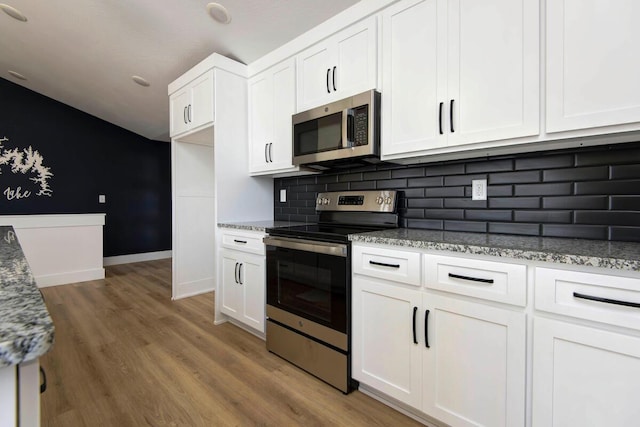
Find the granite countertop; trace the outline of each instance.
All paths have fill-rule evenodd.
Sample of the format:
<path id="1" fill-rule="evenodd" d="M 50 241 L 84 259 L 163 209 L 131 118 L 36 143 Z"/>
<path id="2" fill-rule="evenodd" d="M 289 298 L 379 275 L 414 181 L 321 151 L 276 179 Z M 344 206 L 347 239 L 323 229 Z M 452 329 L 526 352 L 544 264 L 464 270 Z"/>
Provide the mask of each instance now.
<path id="1" fill-rule="evenodd" d="M 9 366 L 35 359 L 49 351 L 54 342 L 54 325 L 44 302 L 12 226 L 0 226 L 0 367 Z"/>
<path id="2" fill-rule="evenodd" d="M 635 271 L 640 271 L 640 243 L 557 238 L 518 236 L 490 234 L 435 231 L 427 230 L 398 228 L 394 229 L 349 235 L 350 241 L 374 244 L 382 244 L 421 249 L 449 251 L 454 252 L 529 260 Z"/>
<path id="3" fill-rule="evenodd" d="M 217 223 L 218 227 L 225 228 L 243 230 L 264 232 L 268 228 L 275 228 L 309 224 L 302 222 L 276 221 L 272 220 L 264 220 L 262 221 L 255 221 L 228 223 Z"/>

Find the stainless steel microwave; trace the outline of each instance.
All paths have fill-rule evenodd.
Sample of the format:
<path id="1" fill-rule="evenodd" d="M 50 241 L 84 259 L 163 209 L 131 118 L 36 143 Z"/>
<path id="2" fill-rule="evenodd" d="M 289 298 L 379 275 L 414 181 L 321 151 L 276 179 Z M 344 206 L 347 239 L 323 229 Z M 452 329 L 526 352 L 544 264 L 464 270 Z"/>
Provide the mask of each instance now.
<path id="1" fill-rule="evenodd" d="M 293 129 L 293 165 L 302 165 L 320 170 L 342 165 L 369 163 L 379 162 L 380 144 L 380 93 L 375 90 L 371 90 L 342 100 L 293 115 L 292 121 Z"/>

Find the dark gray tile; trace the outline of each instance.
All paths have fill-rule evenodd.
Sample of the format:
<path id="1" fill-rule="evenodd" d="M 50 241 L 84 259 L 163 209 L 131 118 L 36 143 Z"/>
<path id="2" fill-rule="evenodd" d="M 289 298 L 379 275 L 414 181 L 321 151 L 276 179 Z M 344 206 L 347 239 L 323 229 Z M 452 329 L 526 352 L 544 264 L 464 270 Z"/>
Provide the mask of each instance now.
<path id="1" fill-rule="evenodd" d="M 607 166 L 602 166 L 598 167 L 591 167 L 575 168 L 561 169 L 543 170 L 543 181 L 546 182 L 573 181 L 589 181 L 606 180 L 609 176 L 609 171 Z"/>
<path id="2" fill-rule="evenodd" d="M 520 172 L 513 172 L 489 174 L 488 183 L 491 184 L 508 184 L 527 183 L 531 183 L 540 182 L 541 171 L 522 171 Z"/>
<path id="3" fill-rule="evenodd" d="M 488 197 L 498 197 L 513 196 L 513 185 L 487 185 L 487 193 Z M 471 188 L 469 188 L 469 197 L 471 193 Z"/>
<path id="4" fill-rule="evenodd" d="M 570 183 L 551 183 L 549 184 L 527 184 L 515 185 L 515 190 L 514 192 L 516 196 L 541 196 L 564 195 L 571 195 L 573 185 Z"/>
<path id="5" fill-rule="evenodd" d="M 377 189 L 398 189 L 405 188 L 407 185 L 407 180 L 405 179 L 390 179 L 388 180 L 378 180 L 376 185 Z"/>
<path id="6" fill-rule="evenodd" d="M 543 209 L 606 209 L 608 206 L 608 199 L 604 196 L 572 196 L 568 197 L 543 197 Z"/>
<path id="7" fill-rule="evenodd" d="M 316 178 L 316 182 L 319 184 L 325 184 L 334 183 L 338 182 L 338 176 L 340 175 L 334 174 L 321 174 L 323 175 L 318 175 Z"/>
<path id="8" fill-rule="evenodd" d="M 439 220 L 430 220 L 408 219 L 407 222 L 407 227 L 410 228 L 426 229 L 435 230 L 443 230 L 443 221 Z"/>
<path id="9" fill-rule="evenodd" d="M 629 165 L 611 166 L 611 179 L 640 179 L 640 164 L 634 164 L 633 165 Z M 637 161 L 640 162 L 640 158 L 638 158 Z"/>
<path id="10" fill-rule="evenodd" d="M 635 226 L 640 226 L 640 212 L 620 211 L 575 211 L 575 224 L 610 225 Z"/>
<path id="11" fill-rule="evenodd" d="M 411 168 L 391 170 L 392 178 L 404 178 L 419 177 L 423 177 L 425 172 L 424 167 L 411 167 Z"/>
<path id="12" fill-rule="evenodd" d="M 465 210 L 465 219 L 471 220 L 490 221 L 498 221 L 503 222 L 512 220 L 512 210 L 485 210 L 487 209 L 477 210 L 472 209 L 470 210 Z"/>
<path id="13" fill-rule="evenodd" d="M 489 233 L 523 235 L 536 236 L 540 236 L 540 224 L 510 223 L 490 223 L 488 226 Z"/>
<path id="14" fill-rule="evenodd" d="M 444 208 L 461 208 L 465 209 L 469 208 L 472 209 L 487 208 L 487 200 L 473 200 L 470 198 L 448 198 L 444 200 Z"/>
<path id="15" fill-rule="evenodd" d="M 448 231 L 474 232 L 486 233 L 487 229 L 487 224 L 483 222 L 461 221 L 444 221 L 444 229 Z"/>
<path id="16" fill-rule="evenodd" d="M 298 185 L 302 185 L 315 184 L 317 183 L 317 176 L 315 175 L 311 175 L 309 176 L 304 176 L 298 177 Z"/>
<path id="17" fill-rule="evenodd" d="M 640 196 L 611 196 L 611 210 L 631 210 L 640 211 Z M 640 188 L 639 191 L 640 194 Z"/>
<path id="18" fill-rule="evenodd" d="M 485 174 L 476 174 L 474 175 L 450 176 L 445 177 L 444 182 L 444 186 L 472 186 L 472 180 L 488 179 Z"/>
<path id="19" fill-rule="evenodd" d="M 640 159 L 640 148 L 636 147 L 628 149 L 617 146 L 606 147 L 601 150 L 595 150 L 591 152 L 579 153 L 576 156 L 576 166 L 603 165 L 608 165 L 629 163 L 633 159 Z"/>
<path id="20" fill-rule="evenodd" d="M 499 160 L 482 161 L 476 162 L 471 162 L 466 165 L 466 172 L 470 174 L 484 172 L 485 172 L 513 171 L 513 159 L 501 159 Z"/>
<path id="21" fill-rule="evenodd" d="M 632 180 L 628 181 L 609 181 L 587 182 L 579 182 L 575 183 L 574 191 L 576 195 L 637 195 L 640 188 L 640 180 Z"/>
<path id="22" fill-rule="evenodd" d="M 540 155 L 539 157 L 521 158 L 515 160 L 515 169 L 518 170 L 545 169 L 560 168 L 572 167 L 574 163 L 574 154 L 565 154 L 563 155 Z"/>
<path id="23" fill-rule="evenodd" d="M 464 219 L 464 210 L 444 209 L 425 209 L 425 218 L 430 219 Z"/>
<path id="24" fill-rule="evenodd" d="M 296 193 L 303 192 L 307 191 L 307 185 L 296 185 L 294 186 L 289 186 L 288 191 Z"/>
<path id="25" fill-rule="evenodd" d="M 424 209 L 405 209 L 403 213 L 404 217 L 409 219 L 424 219 L 425 215 L 424 214 Z"/>
<path id="26" fill-rule="evenodd" d="M 568 224 L 564 225 L 552 224 L 542 224 L 542 235 L 546 237 L 555 237 L 580 238 L 602 240 L 607 240 L 608 236 L 608 228 L 605 226 L 577 225 Z"/>
<path id="27" fill-rule="evenodd" d="M 621 241 L 640 242 L 640 227 L 611 227 L 611 231 L 610 236 L 611 240 L 617 241 Z"/>
<path id="28" fill-rule="evenodd" d="M 290 202 L 290 207 L 301 208 L 299 207 L 304 208 L 308 207 L 307 202 L 309 201 L 303 200 L 292 200 Z"/>
<path id="29" fill-rule="evenodd" d="M 422 199 L 407 199 L 407 206 L 410 208 L 443 208 L 444 204 L 443 199 L 439 198 L 426 198 Z"/>
<path id="30" fill-rule="evenodd" d="M 339 183 L 332 183 L 326 184 L 326 190 L 329 191 L 345 191 L 350 189 L 350 186 L 348 182 L 341 182 Z"/>
<path id="31" fill-rule="evenodd" d="M 381 171 L 367 172 L 363 173 L 363 180 L 382 180 L 391 179 L 391 171 L 389 170 L 385 170 Z"/>
<path id="32" fill-rule="evenodd" d="M 464 187 L 436 187 L 432 188 L 425 188 L 425 197 L 464 197 L 465 191 Z"/>
<path id="33" fill-rule="evenodd" d="M 409 198 L 420 198 L 424 197 L 424 189 L 422 188 L 407 188 L 402 190 L 404 197 Z"/>
<path id="34" fill-rule="evenodd" d="M 327 191 L 327 184 L 308 184 L 310 185 L 306 185 L 306 191 L 321 192 Z"/>
<path id="35" fill-rule="evenodd" d="M 498 197 L 494 198 L 489 198 L 489 207 L 495 209 L 507 209 L 512 208 L 519 209 L 517 208 L 525 209 L 527 208 L 532 209 L 536 209 L 540 207 L 540 197 Z"/>
<path id="36" fill-rule="evenodd" d="M 289 215 L 282 214 L 278 213 L 277 212 L 274 216 L 274 220 L 279 221 L 289 221 Z"/>
<path id="37" fill-rule="evenodd" d="M 464 163 L 459 163 L 457 164 L 453 164 L 435 165 L 431 166 L 427 165 L 425 167 L 425 175 L 428 176 L 446 175 L 463 174 L 465 173 L 465 167 Z"/>
<path id="38" fill-rule="evenodd" d="M 315 192 L 300 192 L 302 193 L 297 193 L 296 196 L 297 200 L 313 200 L 315 201 L 317 193 Z"/>
<path id="39" fill-rule="evenodd" d="M 351 182 L 350 185 L 350 189 L 353 190 L 372 190 L 376 189 L 376 181 L 362 181 L 358 182 Z"/>
<path id="40" fill-rule="evenodd" d="M 408 179 L 408 187 L 439 187 L 443 185 L 444 181 L 443 177 L 439 176 L 438 177 L 420 178 L 412 178 Z"/>
<path id="41" fill-rule="evenodd" d="M 342 174 L 338 175 L 338 181 L 341 182 L 347 182 L 362 181 L 363 179 L 363 174 L 361 173 L 349 173 L 345 174 Z"/>
<path id="42" fill-rule="evenodd" d="M 297 214 L 300 215 L 311 216 L 316 214 L 315 208 L 299 208 Z"/>
<path id="43" fill-rule="evenodd" d="M 298 208 L 296 207 L 284 207 L 280 209 L 283 214 L 287 214 L 291 215 L 294 214 L 298 214 Z"/>
<path id="44" fill-rule="evenodd" d="M 539 210 L 537 211 L 514 211 L 514 220 L 518 222 L 553 223 L 571 223 L 572 218 L 571 211 L 561 211 Z"/>
<path id="45" fill-rule="evenodd" d="M 282 186 L 285 187 L 289 187 L 293 186 L 298 185 L 298 178 L 296 177 L 289 177 L 291 178 L 286 178 L 282 179 Z"/>

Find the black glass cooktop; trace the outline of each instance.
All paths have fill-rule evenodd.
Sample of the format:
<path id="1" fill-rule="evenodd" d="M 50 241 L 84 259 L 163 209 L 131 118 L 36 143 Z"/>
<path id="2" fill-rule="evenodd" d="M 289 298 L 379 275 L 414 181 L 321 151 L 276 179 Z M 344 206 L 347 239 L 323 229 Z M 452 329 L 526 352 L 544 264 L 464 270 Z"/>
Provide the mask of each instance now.
<path id="1" fill-rule="evenodd" d="M 348 235 L 353 234 L 379 230 L 381 227 L 361 227 L 353 225 L 319 224 L 309 224 L 305 225 L 287 227 L 269 228 L 265 231 L 272 236 L 276 236 L 298 238 L 303 238 L 313 240 L 333 241 L 344 242 L 348 241 Z"/>

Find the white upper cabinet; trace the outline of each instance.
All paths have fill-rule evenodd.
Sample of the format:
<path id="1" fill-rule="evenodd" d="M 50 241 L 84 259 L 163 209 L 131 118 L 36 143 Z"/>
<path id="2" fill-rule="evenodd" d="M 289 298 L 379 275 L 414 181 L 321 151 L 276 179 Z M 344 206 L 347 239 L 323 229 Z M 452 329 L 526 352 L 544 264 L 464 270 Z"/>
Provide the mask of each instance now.
<path id="1" fill-rule="evenodd" d="M 296 64 L 298 86 L 297 95 L 297 111 L 302 111 L 377 87 L 377 21 L 375 15 L 355 24 L 340 32 L 314 45 L 297 55 Z"/>
<path id="2" fill-rule="evenodd" d="M 250 162 L 250 174 L 255 175 L 286 172 L 300 170 L 292 164 L 292 126 L 291 117 L 295 112 L 295 60 L 291 58 L 255 76 L 249 80 L 249 120 Z"/>
<path id="3" fill-rule="evenodd" d="M 554 132 L 640 122 L 640 60 L 637 53 L 640 36 L 640 2 L 627 0 L 556 0 L 547 2 L 546 24 L 547 32 L 547 109 L 546 132 Z"/>
<path id="4" fill-rule="evenodd" d="M 382 108 L 383 156 L 413 153 L 417 155 L 437 148 L 536 135 L 539 131 L 539 0 L 404 0 L 383 11 L 382 23 L 382 83 L 383 97 Z"/>
<path id="5" fill-rule="evenodd" d="M 188 84 L 170 95 L 170 136 L 173 138 L 189 131 L 194 130 L 214 122 L 214 106 L 213 71 L 211 70 L 198 77 Z"/>

